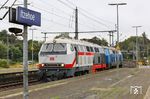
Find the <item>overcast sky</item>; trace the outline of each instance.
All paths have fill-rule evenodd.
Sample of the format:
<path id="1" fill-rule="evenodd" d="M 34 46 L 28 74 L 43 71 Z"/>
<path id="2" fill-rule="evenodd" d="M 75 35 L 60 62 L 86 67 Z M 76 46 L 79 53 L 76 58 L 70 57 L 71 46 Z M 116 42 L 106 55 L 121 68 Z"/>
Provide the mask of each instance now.
<path id="1" fill-rule="evenodd" d="M 116 6 L 111 6 L 107 4 L 112 3 L 120 2 L 127 3 L 127 5 L 119 6 L 119 16 L 120 36 L 120 41 L 121 41 L 131 36 L 135 36 L 135 29 L 132 28 L 132 26 L 139 25 L 143 27 L 139 28 L 138 35 L 141 35 L 144 31 L 150 39 L 150 33 L 149 35 L 150 29 L 150 14 L 149 9 L 150 11 L 150 5 L 149 7 L 150 1 L 148 0 L 28 0 L 29 3 L 32 3 L 27 7 L 29 8 L 36 11 L 41 12 L 42 18 L 42 23 L 41 27 L 37 27 L 33 26 L 30 28 L 34 28 L 38 29 L 34 31 L 34 39 L 43 40 L 42 36 L 45 36 L 41 34 L 41 32 L 62 31 L 74 31 L 74 22 L 75 12 L 74 10 L 77 5 L 79 12 L 79 31 L 96 31 L 96 30 L 100 31 L 107 30 L 111 30 L 115 29 L 116 19 Z M 14 26 L 22 28 L 22 26 L 15 24 L 9 23 L 8 20 L 8 16 L 2 21 L 0 21 L 0 30 L 7 29 L 8 31 L 8 28 Z M 101 38 L 105 37 L 104 38 L 108 40 L 108 33 L 99 33 L 95 34 L 81 34 L 80 33 L 79 38 L 86 38 L 84 37 L 90 38 L 93 36 L 98 36 Z M 1 9 L 0 12 L 0 17 L 2 17 L 6 11 L 6 9 Z M 10 6 L 14 0 L 11 0 L 5 5 Z M 16 4 L 20 4 L 23 3 L 23 0 L 18 0 Z M 52 38 L 57 35 L 52 34 L 47 36 L 51 38 Z M 31 30 L 29 30 L 29 34 L 28 35 L 29 39 L 31 39 Z M 7 0 L 0 0 L 0 5 L 1 5 Z M 71 34 L 72 38 L 75 35 Z M 115 39 L 116 41 L 116 37 L 115 35 Z"/>

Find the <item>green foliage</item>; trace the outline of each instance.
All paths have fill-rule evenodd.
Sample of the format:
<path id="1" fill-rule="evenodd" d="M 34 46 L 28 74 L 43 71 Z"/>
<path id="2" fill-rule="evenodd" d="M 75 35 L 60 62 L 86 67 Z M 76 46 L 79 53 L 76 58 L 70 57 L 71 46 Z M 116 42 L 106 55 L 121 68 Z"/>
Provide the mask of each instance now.
<path id="1" fill-rule="evenodd" d="M 6 30 L 2 30 L 0 33 L 0 41 L 6 42 L 7 41 L 7 37 L 6 39 L 7 35 L 7 31 Z"/>
<path id="2" fill-rule="evenodd" d="M 69 33 L 61 33 L 61 34 L 55 37 L 55 40 L 57 38 L 61 38 L 62 37 L 71 39 L 72 37 L 69 36 Z"/>
<path id="3" fill-rule="evenodd" d="M 1 59 L 6 58 L 7 54 L 7 48 L 5 44 L 1 41 L 0 42 L 0 57 Z"/>
<path id="4" fill-rule="evenodd" d="M 82 39 L 82 40 L 90 42 L 96 44 L 106 46 L 108 46 L 108 42 L 103 38 L 101 41 L 101 39 L 97 37 L 94 37 L 90 39 L 84 39 L 86 38 Z"/>
<path id="5" fill-rule="evenodd" d="M 136 37 L 138 36 L 133 36 L 129 38 L 124 41 L 119 43 L 120 48 L 122 51 L 126 51 L 126 55 L 125 55 L 128 59 L 132 59 L 134 54 L 135 54 L 136 46 L 136 40 L 137 38 L 138 48 L 138 58 L 142 60 L 143 59 L 145 58 L 143 57 L 149 57 L 150 53 L 150 41 L 147 37 L 145 32 L 141 35 L 143 36 L 140 36 Z M 128 56 L 127 54 L 128 52 Z"/>
<path id="6" fill-rule="evenodd" d="M 16 61 L 22 61 L 22 51 L 18 48 L 20 47 L 10 46 L 9 57 L 11 60 Z"/>
<path id="7" fill-rule="evenodd" d="M 9 66 L 7 64 L 7 60 L 5 59 L 0 59 L 0 67 L 3 68 L 8 68 Z"/>
<path id="8" fill-rule="evenodd" d="M 30 61 L 32 58 L 32 49 L 33 51 L 33 56 L 35 61 L 38 61 L 38 55 L 40 48 L 42 44 L 42 42 L 34 41 L 33 42 L 33 48 L 32 45 L 32 40 L 29 40 L 28 43 L 28 56 Z"/>
<path id="9" fill-rule="evenodd" d="M 23 60 L 23 41 L 19 39 L 13 34 L 7 34 L 9 33 L 5 30 L 1 30 L 3 31 L 0 31 L 0 59 L 7 59 L 7 49 L 9 52 L 9 58 L 11 62 L 11 63 L 22 62 Z M 34 57 L 34 61 L 37 61 L 38 59 L 38 55 L 40 48 L 42 44 L 42 42 L 34 41 L 33 40 L 33 45 Z M 29 56 L 29 60 L 33 59 L 32 58 L 32 40 L 30 40 L 28 41 L 29 45 L 28 52 Z"/>

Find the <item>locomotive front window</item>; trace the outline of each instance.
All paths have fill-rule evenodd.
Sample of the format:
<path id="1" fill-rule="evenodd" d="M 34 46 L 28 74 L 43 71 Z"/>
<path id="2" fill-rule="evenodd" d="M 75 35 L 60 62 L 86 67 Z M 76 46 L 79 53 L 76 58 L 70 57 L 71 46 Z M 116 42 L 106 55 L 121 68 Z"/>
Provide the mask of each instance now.
<path id="1" fill-rule="evenodd" d="M 66 51 L 66 44 L 64 43 L 57 43 L 55 44 L 54 45 L 54 49 L 53 50 L 57 52 L 58 50 L 58 52 L 61 51 Z"/>
<path id="2" fill-rule="evenodd" d="M 67 52 L 67 47 L 66 49 L 67 44 L 65 43 L 46 43 L 48 44 L 44 44 L 41 50 L 40 55 L 51 55 L 62 54 L 66 54 Z"/>
<path id="3" fill-rule="evenodd" d="M 44 44 L 42 48 L 42 51 L 47 52 L 48 52 L 52 51 L 53 47 L 53 44 L 49 43 L 45 44 Z"/>

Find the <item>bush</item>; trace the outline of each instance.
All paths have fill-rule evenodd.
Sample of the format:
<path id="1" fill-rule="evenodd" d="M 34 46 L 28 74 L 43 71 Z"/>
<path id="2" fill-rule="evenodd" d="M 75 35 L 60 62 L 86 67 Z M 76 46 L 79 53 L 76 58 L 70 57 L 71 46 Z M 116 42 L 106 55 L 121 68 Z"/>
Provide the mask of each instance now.
<path id="1" fill-rule="evenodd" d="M 7 64 L 7 60 L 5 59 L 0 59 L 0 67 L 5 68 L 9 68 L 9 66 Z"/>

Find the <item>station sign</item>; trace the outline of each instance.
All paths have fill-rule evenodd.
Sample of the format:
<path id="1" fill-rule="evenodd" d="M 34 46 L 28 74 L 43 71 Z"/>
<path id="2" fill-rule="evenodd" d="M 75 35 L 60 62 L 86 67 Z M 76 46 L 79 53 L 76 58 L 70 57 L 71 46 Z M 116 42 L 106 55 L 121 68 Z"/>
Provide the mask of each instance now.
<path id="1" fill-rule="evenodd" d="M 34 25 L 37 26 L 41 26 L 41 13 L 35 11 L 25 8 L 21 7 L 17 7 L 17 9 L 13 8 L 9 8 L 9 22 L 18 24 L 30 26 Z"/>
<path id="2" fill-rule="evenodd" d="M 16 10 L 16 20 L 17 22 L 22 24 L 31 26 L 32 25 L 41 26 L 41 13 L 25 8 L 21 7 L 18 7 Z"/>

